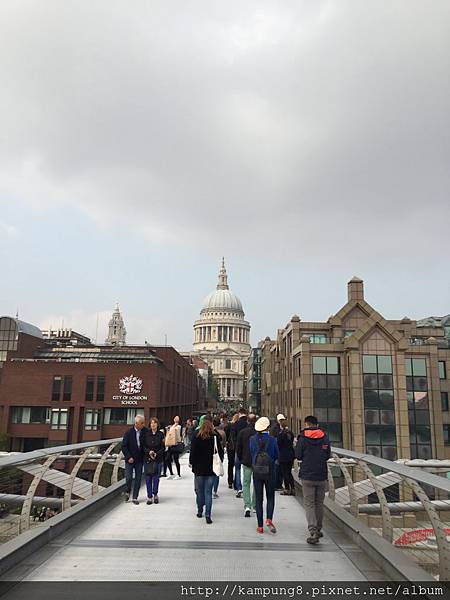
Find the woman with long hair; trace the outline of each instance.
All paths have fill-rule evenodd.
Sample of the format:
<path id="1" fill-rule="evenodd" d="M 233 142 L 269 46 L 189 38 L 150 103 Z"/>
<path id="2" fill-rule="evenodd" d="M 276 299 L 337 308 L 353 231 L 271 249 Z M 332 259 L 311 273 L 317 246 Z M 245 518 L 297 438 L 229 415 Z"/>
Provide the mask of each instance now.
<path id="1" fill-rule="evenodd" d="M 182 444 L 180 417 L 176 415 L 173 420 L 173 424 L 168 428 L 166 438 L 166 446 L 168 446 L 167 466 L 170 473 L 168 479 L 181 479 L 181 474 L 179 458 L 181 452 L 180 448 Z M 175 464 L 177 472 L 177 475 L 173 476 L 172 463 L 172 459 Z"/>
<path id="2" fill-rule="evenodd" d="M 203 513 L 203 509 L 205 509 L 205 518 L 207 524 L 211 524 L 212 498 L 212 492 L 216 476 L 213 469 L 213 457 L 216 451 L 223 462 L 224 452 L 222 446 L 220 435 L 214 431 L 214 427 L 212 423 L 209 419 L 204 419 L 199 431 L 193 439 L 191 445 L 190 458 L 189 463 L 191 464 L 195 479 L 195 488 L 197 500 L 197 517 L 202 519 Z"/>
<path id="3" fill-rule="evenodd" d="M 159 488 L 159 483 L 164 456 L 165 449 L 164 434 L 160 429 L 159 420 L 154 416 L 150 420 L 149 426 L 143 437 L 144 455 L 144 467 L 147 491 L 147 506 L 153 503 L 158 504 L 159 502 L 158 492 Z"/>

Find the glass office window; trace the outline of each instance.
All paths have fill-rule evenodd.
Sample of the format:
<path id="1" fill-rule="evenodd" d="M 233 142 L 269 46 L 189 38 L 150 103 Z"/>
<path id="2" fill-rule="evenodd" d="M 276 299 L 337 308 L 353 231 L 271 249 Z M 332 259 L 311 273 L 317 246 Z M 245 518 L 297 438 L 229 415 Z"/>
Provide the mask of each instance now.
<path id="1" fill-rule="evenodd" d="M 97 381 L 97 388 L 96 401 L 104 401 L 105 395 L 105 388 L 106 380 L 105 376 L 98 376 Z"/>
<path id="2" fill-rule="evenodd" d="M 50 428 L 53 429 L 63 430 L 67 429 L 68 423 L 68 409 L 51 409 L 51 415 Z"/>
<path id="3" fill-rule="evenodd" d="M 375 456 L 387 458 L 395 461 L 397 454 L 394 401 L 392 358 L 388 355 L 363 355 L 362 359 L 363 377 L 363 386 L 365 417 L 366 452 Z"/>
<path id="4" fill-rule="evenodd" d="M 87 376 L 86 381 L 85 396 L 85 400 L 88 401 L 93 401 L 94 395 L 94 391 L 95 377 L 93 376 Z"/>
<path id="5" fill-rule="evenodd" d="M 50 422 L 50 409 L 46 407 L 41 407 L 37 406 L 29 407 L 11 407 L 11 412 L 10 417 L 11 423 L 18 424 L 45 424 Z"/>
<path id="6" fill-rule="evenodd" d="M 60 399 L 62 383 L 62 377 L 60 376 L 54 376 L 53 379 L 52 388 L 52 392 L 51 397 L 52 401 L 59 401 Z"/>
<path id="7" fill-rule="evenodd" d="M 342 445 L 342 424 L 341 399 L 340 358 L 335 356 L 314 356 L 312 361 L 313 363 L 313 398 L 314 412 L 323 428 L 327 433 L 331 442 L 335 445 Z"/>
<path id="8" fill-rule="evenodd" d="M 130 425 L 134 424 L 134 420 L 137 413 L 138 409 L 122 408 L 104 408 L 103 423 L 105 425 L 122 425 L 126 424 Z"/>
<path id="9" fill-rule="evenodd" d="M 72 388 L 72 383 L 73 381 L 72 376 L 65 376 L 64 378 L 63 397 L 63 401 L 69 401 L 71 400 Z"/>
<path id="10" fill-rule="evenodd" d="M 449 446 L 450 444 L 450 425 L 448 424 L 444 424 L 443 426 L 444 444 L 444 445 Z"/>
<path id="11" fill-rule="evenodd" d="M 97 409 L 86 409 L 85 414 L 85 430 L 98 430 L 100 427 L 100 419 L 101 411 Z"/>
<path id="12" fill-rule="evenodd" d="M 318 357 L 314 356 L 313 359 L 313 373 L 316 374 L 326 374 L 326 357 Z"/>
<path id="13" fill-rule="evenodd" d="M 418 458 L 425 459 L 432 458 L 430 415 L 430 404 L 428 392 L 427 366 L 425 358 L 405 358 L 409 425 L 411 456 L 412 459 Z"/>

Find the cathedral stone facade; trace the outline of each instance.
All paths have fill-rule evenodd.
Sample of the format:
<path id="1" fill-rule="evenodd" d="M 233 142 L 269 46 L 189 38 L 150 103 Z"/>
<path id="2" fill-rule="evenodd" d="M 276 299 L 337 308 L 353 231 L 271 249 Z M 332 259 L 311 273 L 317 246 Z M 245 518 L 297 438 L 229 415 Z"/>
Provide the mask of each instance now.
<path id="1" fill-rule="evenodd" d="M 251 352 L 250 339 L 250 323 L 244 319 L 244 313 L 241 302 L 237 296 L 229 289 L 227 272 L 225 266 L 224 260 L 222 260 L 216 290 L 209 294 L 204 300 L 199 319 L 194 324 L 194 350 L 209 366 L 218 385 L 221 401 L 232 404 L 240 404 L 244 399 L 245 365 Z"/>

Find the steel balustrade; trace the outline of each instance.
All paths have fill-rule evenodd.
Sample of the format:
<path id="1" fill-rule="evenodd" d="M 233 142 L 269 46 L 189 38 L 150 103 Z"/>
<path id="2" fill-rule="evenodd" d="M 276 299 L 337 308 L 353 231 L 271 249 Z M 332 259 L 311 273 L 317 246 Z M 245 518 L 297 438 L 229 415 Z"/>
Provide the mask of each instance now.
<path id="1" fill-rule="evenodd" d="M 6 541 L 40 524 L 36 521 L 38 508 L 51 508 L 57 511 L 67 511 L 84 500 L 97 494 L 107 487 L 117 483 L 121 479 L 119 469 L 124 466 L 123 454 L 120 450 L 121 438 L 117 438 L 49 448 L 26 453 L 17 453 L 0 456 L 0 503 L 1 507 L 0 516 L 0 541 Z M 41 494 L 44 482 L 51 487 L 51 493 L 57 488 L 57 496 Z M 111 463 L 111 469 L 106 475 L 103 468 L 106 462 Z M 47 512 L 45 518 L 57 512 Z M 111 454 L 117 446 L 118 454 Z M 87 478 L 92 473 L 92 482 Z M 41 493 L 36 494 L 41 487 Z M 80 473 L 84 466 L 84 472 Z"/>
<path id="2" fill-rule="evenodd" d="M 450 546 L 448 536 L 450 536 L 450 481 L 445 475 L 450 472 L 450 462 L 434 460 L 426 461 L 390 461 L 370 455 L 333 447 L 332 456 L 328 463 L 328 474 L 329 486 L 328 501 L 334 502 L 344 508 L 354 517 L 361 520 L 386 540 L 405 552 L 429 572 L 443 581 L 450 581 Z M 341 470 L 342 477 L 337 477 L 332 471 L 337 467 Z M 435 471 L 445 476 L 440 476 L 427 471 Z"/>

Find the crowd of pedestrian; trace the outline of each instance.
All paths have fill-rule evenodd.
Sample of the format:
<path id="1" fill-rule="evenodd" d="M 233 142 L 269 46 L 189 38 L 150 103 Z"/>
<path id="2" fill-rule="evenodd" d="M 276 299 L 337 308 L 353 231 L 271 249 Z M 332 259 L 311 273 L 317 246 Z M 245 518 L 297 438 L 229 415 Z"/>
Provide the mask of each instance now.
<path id="1" fill-rule="evenodd" d="M 136 416 L 135 425 L 124 434 L 122 448 L 125 460 L 126 500 L 139 505 L 139 493 L 143 473 L 145 477 L 148 505 L 159 503 L 159 485 L 161 476 L 176 480 L 181 480 L 180 454 L 189 451 L 189 464 L 193 474 L 198 518 L 205 518 L 207 524 L 212 524 L 212 509 L 214 500 L 219 498 L 219 482 L 224 473 L 224 458 L 226 453 L 228 487 L 234 490 L 236 498 L 243 499 L 243 513 L 246 518 L 256 515 L 256 532 L 263 535 L 265 528 L 274 535 L 277 531 L 274 521 L 276 490 L 285 496 L 295 496 L 296 492 L 293 471 L 295 457 L 300 463 L 299 478 L 301 482 L 303 498 L 309 533 L 307 539 L 308 544 L 317 544 L 322 536 L 323 506 L 328 475 L 327 462 L 331 454 L 329 439 L 313 415 L 306 417 L 304 429 L 295 437 L 282 413 L 278 414 L 273 424 L 266 415 L 260 417 L 241 408 L 231 417 L 225 414 L 219 415 L 204 414 L 198 421 L 192 417 L 183 424 L 179 416 L 175 416 L 172 423 L 167 425 L 152 417 L 147 428 L 142 415 Z M 174 476 L 173 464 L 177 472 Z"/>

